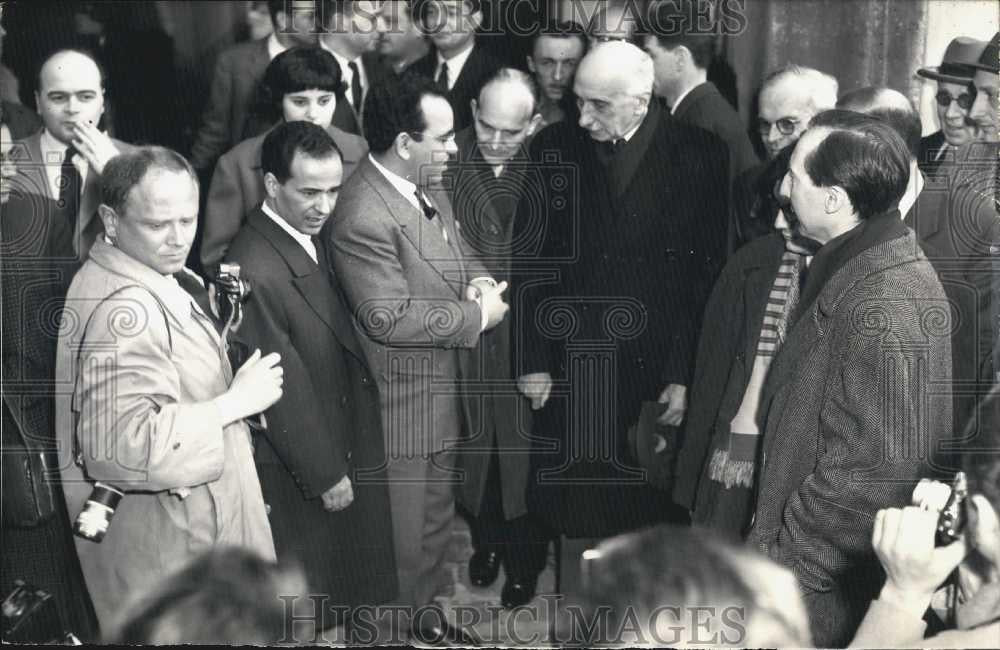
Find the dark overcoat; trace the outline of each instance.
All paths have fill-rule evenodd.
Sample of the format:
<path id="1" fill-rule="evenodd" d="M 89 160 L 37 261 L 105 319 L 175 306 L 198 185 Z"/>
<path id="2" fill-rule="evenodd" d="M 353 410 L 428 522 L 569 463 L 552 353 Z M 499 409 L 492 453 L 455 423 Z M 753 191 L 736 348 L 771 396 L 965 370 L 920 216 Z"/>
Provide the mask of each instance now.
<path id="1" fill-rule="evenodd" d="M 501 481 L 503 510 L 506 518 L 511 519 L 526 514 L 525 494 L 530 466 L 530 440 L 531 412 L 529 402 L 518 393 L 512 367 L 511 334 L 511 317 L 507 317 L 492 330 L 483 333 L 478 349 L 480 374 L 476 380 L 484 383 L 480 425 L 461 446 L 460 467 L 464 472 L 458 494 L 461 504 L 474 515 L 478 514 L 485 490 L 491 450 L 497 448 Z M 526 156 L 517 156 L 506 164 L 498 178 L 478 150 L 474 128 L 470 126 L 456 135 L 459 152 L 449 169 L 449 187 L 456 220 L 461 224 L 461 231 L 470 248 L 497 281 L 518 282 L 511 277 L 510 252 L 516 208 L 526 180 Z"/>
<path id="2" fill-rule="evenodd" d="M 319 245 L 319 264 L 313 262 L 303 248 L 259 209 L 251 213 L 229 251 L 227 259 L 240 263 L 253 288 L 238 337 L 264 353 L 279 352 L 284 373 L 283 397 L 266 412 L 267 429 L 256 436 L 255 459 L 279 559 L 295 557 L 302 563 L 313 590 L 331 596 L 331 605 L 381 604 L 395 597 L 397 588 L 388 493 L 385 485 L 384 452 L 377 385 L 368 368 L 336 278 L 329 271 Z M 341 512 L 326 512 L 320 496 L 347 474 L 354 490 L 354 502 Z"/>
<path id="3" fill-rule="evenodd" d="M 654 102 L 626 149 L 605 164 L 599 144 L 574 123 L 557 123 L 538 133 L 531 147 L 538 187 L 521 201 L 515 225 L 520 290 L 513 293 L 517 358 L 519 372 L 550 372 L 557 382 L 547 406 L 536 414 L 533 483 L 529 490 L 529 506 L 557 530 L 571 536 L 592 537 L 609 535 L 672 517 L 670 497 L 647 486 L 644 475 L 625 463 L 626 429 L 637 421 L 643 401 L 655 401 L 667 384 L 689 385 L 699 322 L 725 247 L 727 156 L 724 143 L 711 133 L 670 119 Z"/>

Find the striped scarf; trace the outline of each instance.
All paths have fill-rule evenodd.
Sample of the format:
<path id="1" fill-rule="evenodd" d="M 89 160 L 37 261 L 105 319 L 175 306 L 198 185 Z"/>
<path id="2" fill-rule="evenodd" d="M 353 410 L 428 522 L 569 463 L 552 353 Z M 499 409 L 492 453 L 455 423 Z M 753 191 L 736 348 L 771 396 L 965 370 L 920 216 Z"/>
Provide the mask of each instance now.
<path id="1" fill-rule="evenodd" d="M 709 472 L 710 479 L 724 484 L 726 488 L 753 486 L 755 464 L 760 440 L 760 430 L 757 416 L 761 394 L 770 364 L 786 337 L 786 330 L 799 298 L 799 281 L 806 257 L 798 252 L 786 250 L 769 294 L 765 310 L 751 375 L 738 410 L 730 423 L 728 441 L 714 450 L 710 463 Z"/>

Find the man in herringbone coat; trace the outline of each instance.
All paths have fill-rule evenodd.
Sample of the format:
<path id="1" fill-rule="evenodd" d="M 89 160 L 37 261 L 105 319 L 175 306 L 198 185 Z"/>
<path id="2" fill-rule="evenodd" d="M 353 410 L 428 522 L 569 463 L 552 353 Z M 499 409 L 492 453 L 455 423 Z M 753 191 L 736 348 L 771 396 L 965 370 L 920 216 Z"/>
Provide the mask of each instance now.
<path id="1" fill-rule="evenodd" d="M 929 474 L 937 439 L 950 434 L 951 397 L 933 394 L 935 385 L 948 385 L 951 375 L 948 304 L 939 279 L 895 209 L 908 180 L 908 157 L 904 143 L 889 126 L 870 117 L 842 110 L 819 114 L 797 144 L 780 192 L 789 199 L 799 234 L 822 244 L 809 264 L 798 305 L 787 326 L 787 336 L 771 366 L 760 398 L 763 438 L 757 468 L 756 505 L 748 542 L 794 571 L 809 609 L 813 638 L 819 648 L 846 645 L 881 582 L 881 572 L 870 543 L 874 514 L 883 507 L 906 505 L 918 479 Z"/>

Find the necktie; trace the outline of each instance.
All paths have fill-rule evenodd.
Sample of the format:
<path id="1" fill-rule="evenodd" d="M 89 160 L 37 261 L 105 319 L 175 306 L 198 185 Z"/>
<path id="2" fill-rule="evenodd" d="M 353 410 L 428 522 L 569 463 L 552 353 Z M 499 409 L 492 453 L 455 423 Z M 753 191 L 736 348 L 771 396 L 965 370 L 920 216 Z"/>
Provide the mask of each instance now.
<path id="1" fill-rule="evenodd" d="M 357 113 L 360 114 L 362 107 L 362 100 L 363 90 L 361 84 L 361 80 L 358 67 L 356 63 L 354 61 L 349 62 L 348 66 L 352 74 L 351 86 L 350 90 L 351 94 L 351 101 L 354 108 Z"/>
<path id="2" fill-rule="evenodd" d="M 447 63 L 443 62 L 437 77 L 436 84 L 441 92 L 446 94 L 449 90 L 449 72 Z"/>
<path id="3" fill-rule="evenodd" d="M 433 223 L 438 214 L 437 209 L 426 200 L 419 188 L 415 193 L 417 199 L 422 211 L 429 222 Z M 450 241 L 442 220 L 438 219 L 437 223 L 446 242 Z"/>
<path id="4" fill-rule="evenodd" d="M 75 147 L 71 146 L 66 149 L 64 158 L 61 164 L 58 182 L 59 193 L 58 200 L 58 206 L 62 209 L 69 220 L 71 226 L 75 228 L 79 209 L 79 202 L 83 183 L 81 174 L 73 162 L 73 158 L 77 151 Z"/>

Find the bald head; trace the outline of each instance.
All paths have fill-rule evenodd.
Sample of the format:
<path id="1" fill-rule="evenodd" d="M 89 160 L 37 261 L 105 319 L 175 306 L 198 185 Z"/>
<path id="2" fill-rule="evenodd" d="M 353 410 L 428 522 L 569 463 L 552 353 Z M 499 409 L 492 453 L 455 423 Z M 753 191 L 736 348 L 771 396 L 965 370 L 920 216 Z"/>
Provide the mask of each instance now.
<path id="1" fill-rule="evenodd" d="M 887 87 L 867 86 L 850 92 L 841 97 L 837 104 L 838 109 L 852 111 L 876 117 L 884 121 L 895 130 L 904 141 L 912 158 L 916 159 L 919 155 L 922 126 L 919 114 L 907 97 L 900 92 Z"/>
<path id="2" fill-rule="evenodd" d="M 525 72 L 511 68 L 502 68 L 483 85 L 477 100 L 470 101 L 479 150 L 485 160 L 492 165 L 503 164 L 519 152 L 525 141 L 539 125 L 541 117 L 538 111 L 538 92 L 532 78 Z"/>
<path id="3" fill-rule="evenodd" d="M 39 113 L 48 132 L 61 142 L 69 145 L 75 136 L 74 129 L 77 124 L 87 123 L 96 126 L 104 110 L 104 93 L 102 72 L 93 58 L 77 50 L 62 50 L 49 57 L 40 67 L 36 102 Z"/>

